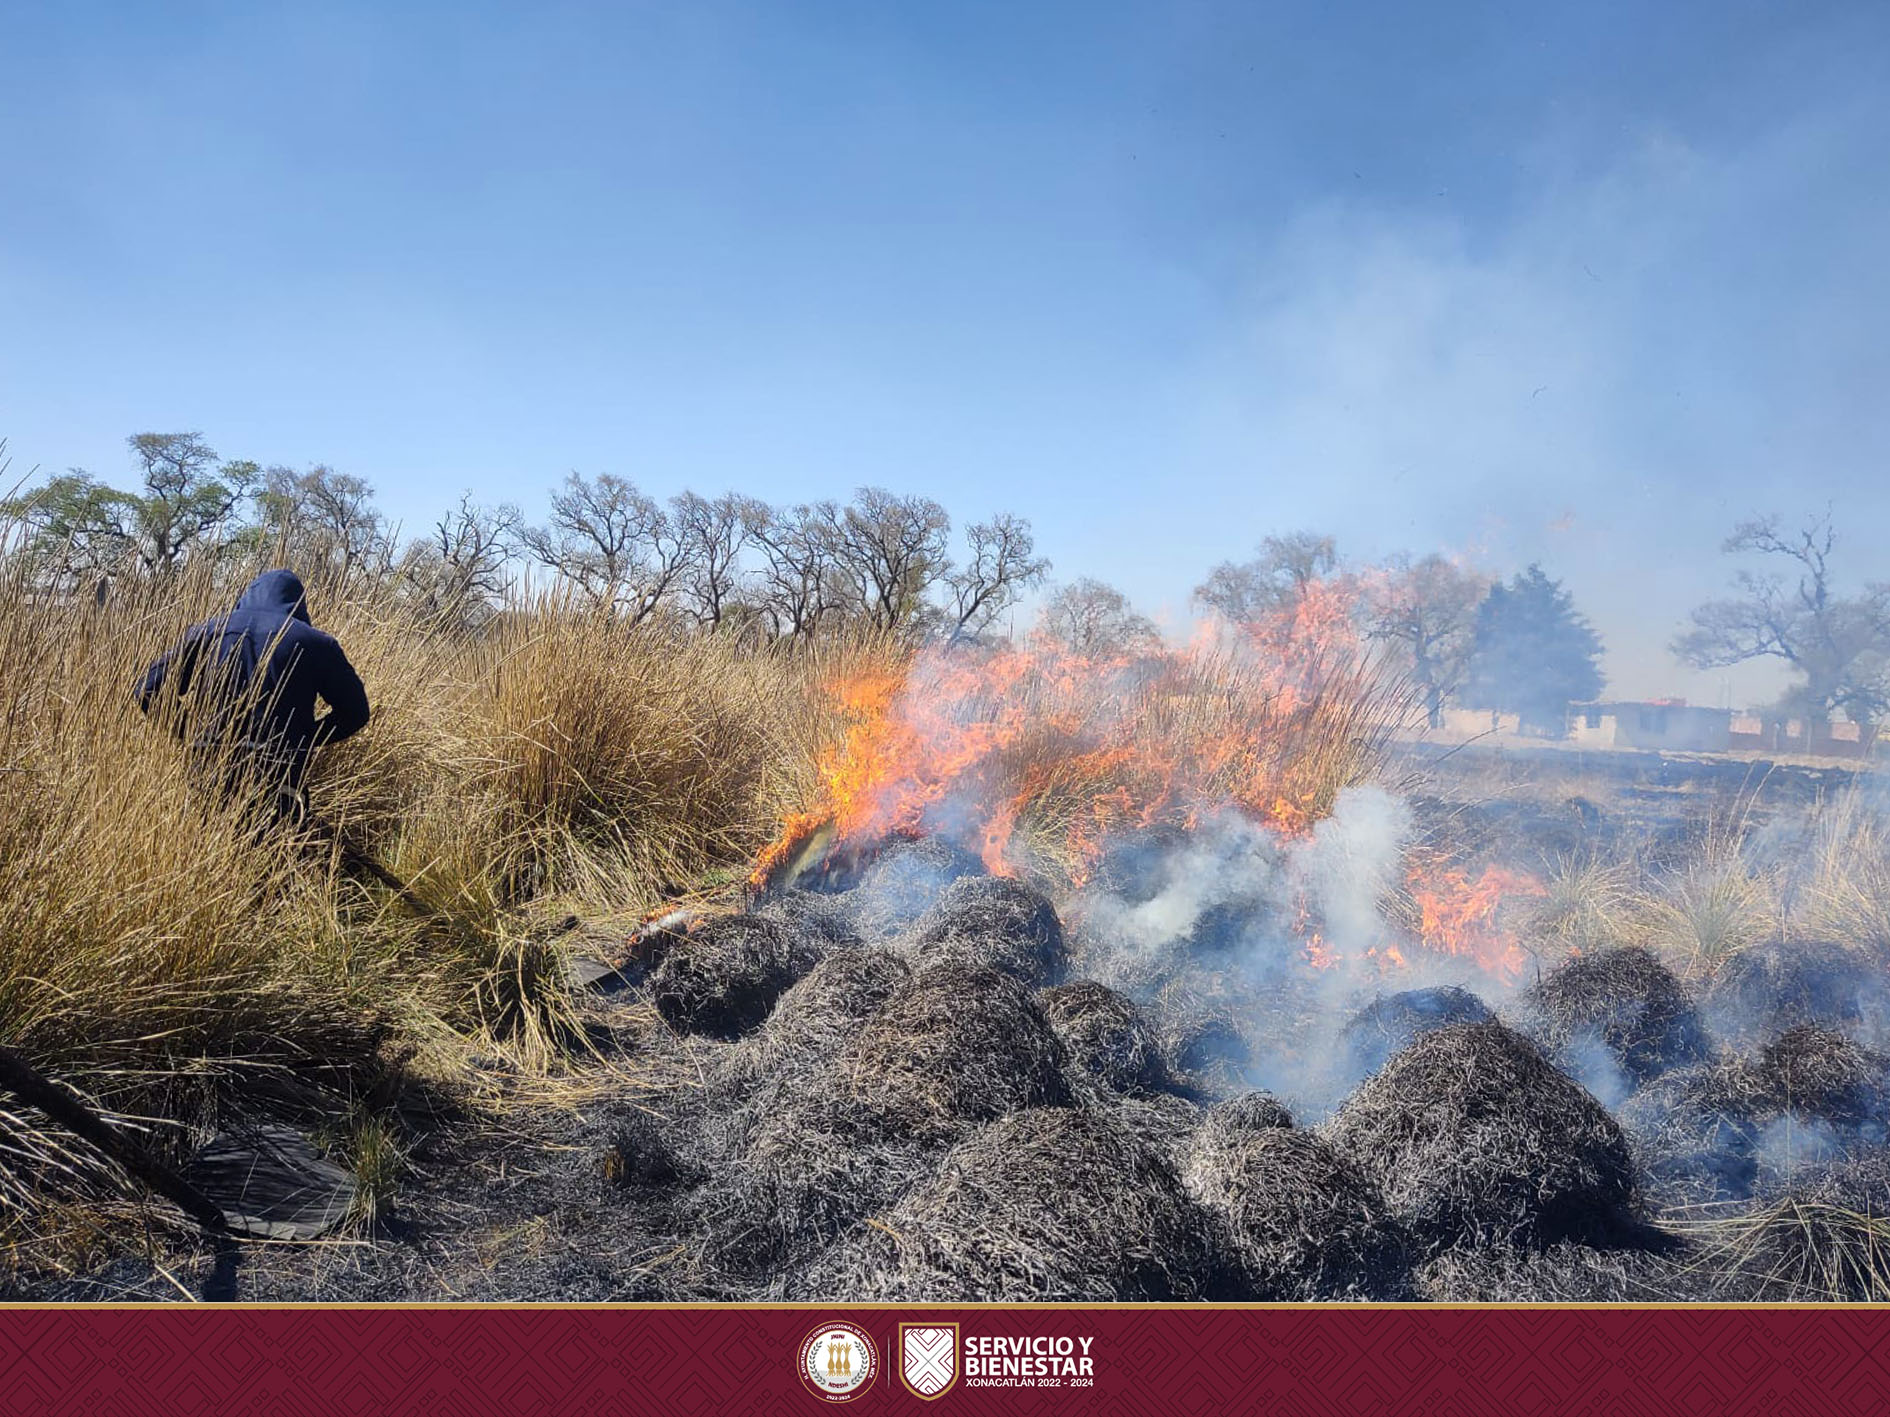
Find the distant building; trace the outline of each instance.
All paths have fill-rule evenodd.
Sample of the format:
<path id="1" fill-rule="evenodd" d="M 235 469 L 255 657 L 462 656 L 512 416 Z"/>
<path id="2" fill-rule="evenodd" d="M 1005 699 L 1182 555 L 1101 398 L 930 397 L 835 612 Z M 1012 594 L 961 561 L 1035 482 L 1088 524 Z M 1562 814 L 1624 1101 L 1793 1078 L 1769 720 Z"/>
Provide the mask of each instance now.
<path id="1" fill-rule="evenodd" d="M 1873 745 L 1875 734 L 1865 732 L 1860 724 L 1843 720 L 1818 722 L 1796 717 L 1762 714 L 1741 714 L 1734 717 L 1731 724 L 1731 745 L 1735 750 L 1831 757 L 1866 757 Z"/>
<path id="2" fill-rule="evenodd" d="M 1515 735 L 1524 731 L 1518 714 L 1448 707 L 1443 713 L 1441 727 L 1445 734 L 1454 737 L 1472 738 L 1487 735 Z"/>
<path id="3" fill-rule="evenodd" d="M 1603 701 L 1574 703 L 1569 706 L 1569 741 L 1582 746 L 1708 752 L 1724 752 L 1733 746 L 1731 710 L 1688 705 L 1683 699 L 1642 701 Z"/>

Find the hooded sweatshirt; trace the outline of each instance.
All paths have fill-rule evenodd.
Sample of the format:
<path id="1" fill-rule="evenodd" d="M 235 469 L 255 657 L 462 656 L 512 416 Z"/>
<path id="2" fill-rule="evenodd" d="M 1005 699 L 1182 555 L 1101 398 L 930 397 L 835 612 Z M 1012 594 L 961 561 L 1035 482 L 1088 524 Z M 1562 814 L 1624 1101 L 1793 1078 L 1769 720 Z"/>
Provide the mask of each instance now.
<path id="1" fill-rule="evenodd" d="M 140 707 L 149 714 L 168 680 L 179 697 L 189 696 L 189 707 L 179 721 L 179 730 L 201 745 L 238 739 L 257 745 L 280 766 L 291 787 L 300 787 L 313 747 L 347 738 L 367 724 L 371 710 L 362 682 L 335 639 L 312 626 L 302 583 L 292 571 L 277 568 L 257 576 L 228 615 L 192 626 L 177 647 L 150 666 L 138 692 Z M 326 703 L 330 712 L 318 718 L 317 699 Z"/>

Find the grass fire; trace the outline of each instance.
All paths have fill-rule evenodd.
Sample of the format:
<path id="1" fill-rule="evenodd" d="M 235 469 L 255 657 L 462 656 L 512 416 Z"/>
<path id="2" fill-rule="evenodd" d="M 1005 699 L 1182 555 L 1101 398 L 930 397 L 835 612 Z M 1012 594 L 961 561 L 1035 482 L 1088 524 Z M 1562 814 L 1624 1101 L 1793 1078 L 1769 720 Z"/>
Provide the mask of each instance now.
<path id="1" fill-rule="evenodd" d="M 586 595 L 578 552 L 551 585 L 444 583 L 422 551 L 364 568 L 303 551 L 309 578 L 284 580 L 257 538 L 209 542 L 174 568 L 79 579 L 31 499 L 14 504 L 0 581 L 0 1223 L 12 1296 L 953 1301 L 1884 1299 L 1890 1203 L 1890 832 L 1869 760 L 1581 747 L 1550 731 L 1490 731 L 1473 683 L 1518 658 L 1500 626 L 1479 651 L 1473 609 L 1540 589 L 1432 564 L 1345 565 L 1321 537 L 1275 538 L 1258 562 L 1210 574 L 1189 633 L 1164 635 L 1097 582 L 1051 596 L 1023 630 L 859 594 L 806 634 L 732 570 L 717 623 L 665 600 Z M 255 744 L 303 681 L 227 651 L 263 586 L 280 599 L 271 631 L 340 655 L 373 703 L 257 791 Z M 1455 669 L 1434 634 L 1404 634 L 1445 583 L 1461 603 Z M 879 493 L 829 525 L 822 554 L 845 566 L 847 527 L 916 510 Z M 739 541 L 759 561 L 796 514 L 749 510 Z M 984 605 L 1026 603 L 987 565 Z M 1028 562 L 1028 527 L 995 522 Z M 354 692 L 333 667 L 322 700 Z"/>

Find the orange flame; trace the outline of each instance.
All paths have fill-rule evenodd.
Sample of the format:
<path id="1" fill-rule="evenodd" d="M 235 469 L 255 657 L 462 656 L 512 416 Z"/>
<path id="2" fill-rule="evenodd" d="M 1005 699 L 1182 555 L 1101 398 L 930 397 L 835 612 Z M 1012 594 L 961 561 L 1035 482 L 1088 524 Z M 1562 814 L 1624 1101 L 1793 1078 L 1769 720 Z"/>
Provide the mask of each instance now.
<path id="1" fill-rule="evenodd" d="M 1091 875 L 1111 834 L 1161 825 L 1192 829 L 1214 812 L 1233 807 L 1287 839 L 1302 837 L 1330 811 L 1340 788 L 1369 776 L 1379 744 L 1403 708 L 1363 655 L 1355 612 L 1363 581 L 1341 577 L 1309 585 L 1290 606 L 1259 623 L 1241 626 L 1234 646 L 1204 635 L 1191 645 L 1132 655 L 1084 656 L 1042 637 L 997 649 L 926 652 L 897 668 L 870 666 L 827 685 L 836 730 L 818 758 L 819 792 L 807 810 L 787 818 L 752 879 L 758 887 L 820 831 L 831 833 L 825 847 L 870 846 L 891 836 L 942 835 L 976 851 L 994 874 L 1011 875 L 1028 862 L 1079 885 Z M 1526 956 L 1498 919 L 1505 898 L 1543 893 L 1539 882 L 1493 866 L 1472 881 L 1462 870 L 1413 869 L 1407 883 L 1419 910 L 1417 937 L 1403 944 L 1473 958 L 1486 969 L 1514 976 Z M 1303 905 L 1292 927 L 1310 966 L 1330 968 L 1343 957 Z M 1364 953 L 1379 968 L 1403 968 L 1405 951 L 1385 937 Z"/>
<path id="2" fill-rule="evenodd" d="M 1502 908 L 1509 899 L 1545 896 L 1546 888 L 1532 875 L 1494 864 L 1484 867 L 1473 883 L 1463 868 L 1431 869 L 1418 864 L 1410 870 L 1406 884 L 1419 913 L 1417 928 L 1420 941 L 1428 948 L 1439 953 L 1471 957 L 1488 972 L 1512 979 L 1520 974 L 1529 958 L 1515 934 L 1501 923 Z"/>
<path id="3" fill-rule="evenodd" d="M 1079 883 L 1090 873 L 1110 833 L 1162 823 L 1191 827 L 1207 812 L 1232 805 L 1288 835 L 1302 832 L 1329 810 L 1339 788 L 1361 776 L 1386 727 L 1382 686 L 1359 655 L 1336 591 L 1315 590 L 1267 625 L 1243 627 L 1249 645 L 1230 647 L 1205 639 L 1185 648 L 1108 656 L 1078 655 L 1045 638 L 994 650 L 927 652 L 900 673 L 873 667 L 827 686 L 840 731 L 819 759 L 821 794 L 809 810 L 790 818 L 760 862 L 758 883 L 818 827 L 831 824 L 837 845 L 924 833 L 945 834 L 976 850 L 997 875 L 1015 872 L 1017 833 L 1028 826 L 1033 849 Z"/>

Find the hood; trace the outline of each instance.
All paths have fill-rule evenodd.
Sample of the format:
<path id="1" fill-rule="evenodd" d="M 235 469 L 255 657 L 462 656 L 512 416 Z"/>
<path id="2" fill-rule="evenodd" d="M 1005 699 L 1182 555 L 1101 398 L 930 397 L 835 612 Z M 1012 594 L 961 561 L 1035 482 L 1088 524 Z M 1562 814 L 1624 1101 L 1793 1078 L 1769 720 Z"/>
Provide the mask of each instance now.
<path id="1" fill-rule="evenodd" d="M 306 604 L 303 584 L 295 573 L 285 568 L 267 571 L 255 578 L 237 602 L 236 611 L 261 611 L 290 616 L 305 623 L 311 623 Z"/>

